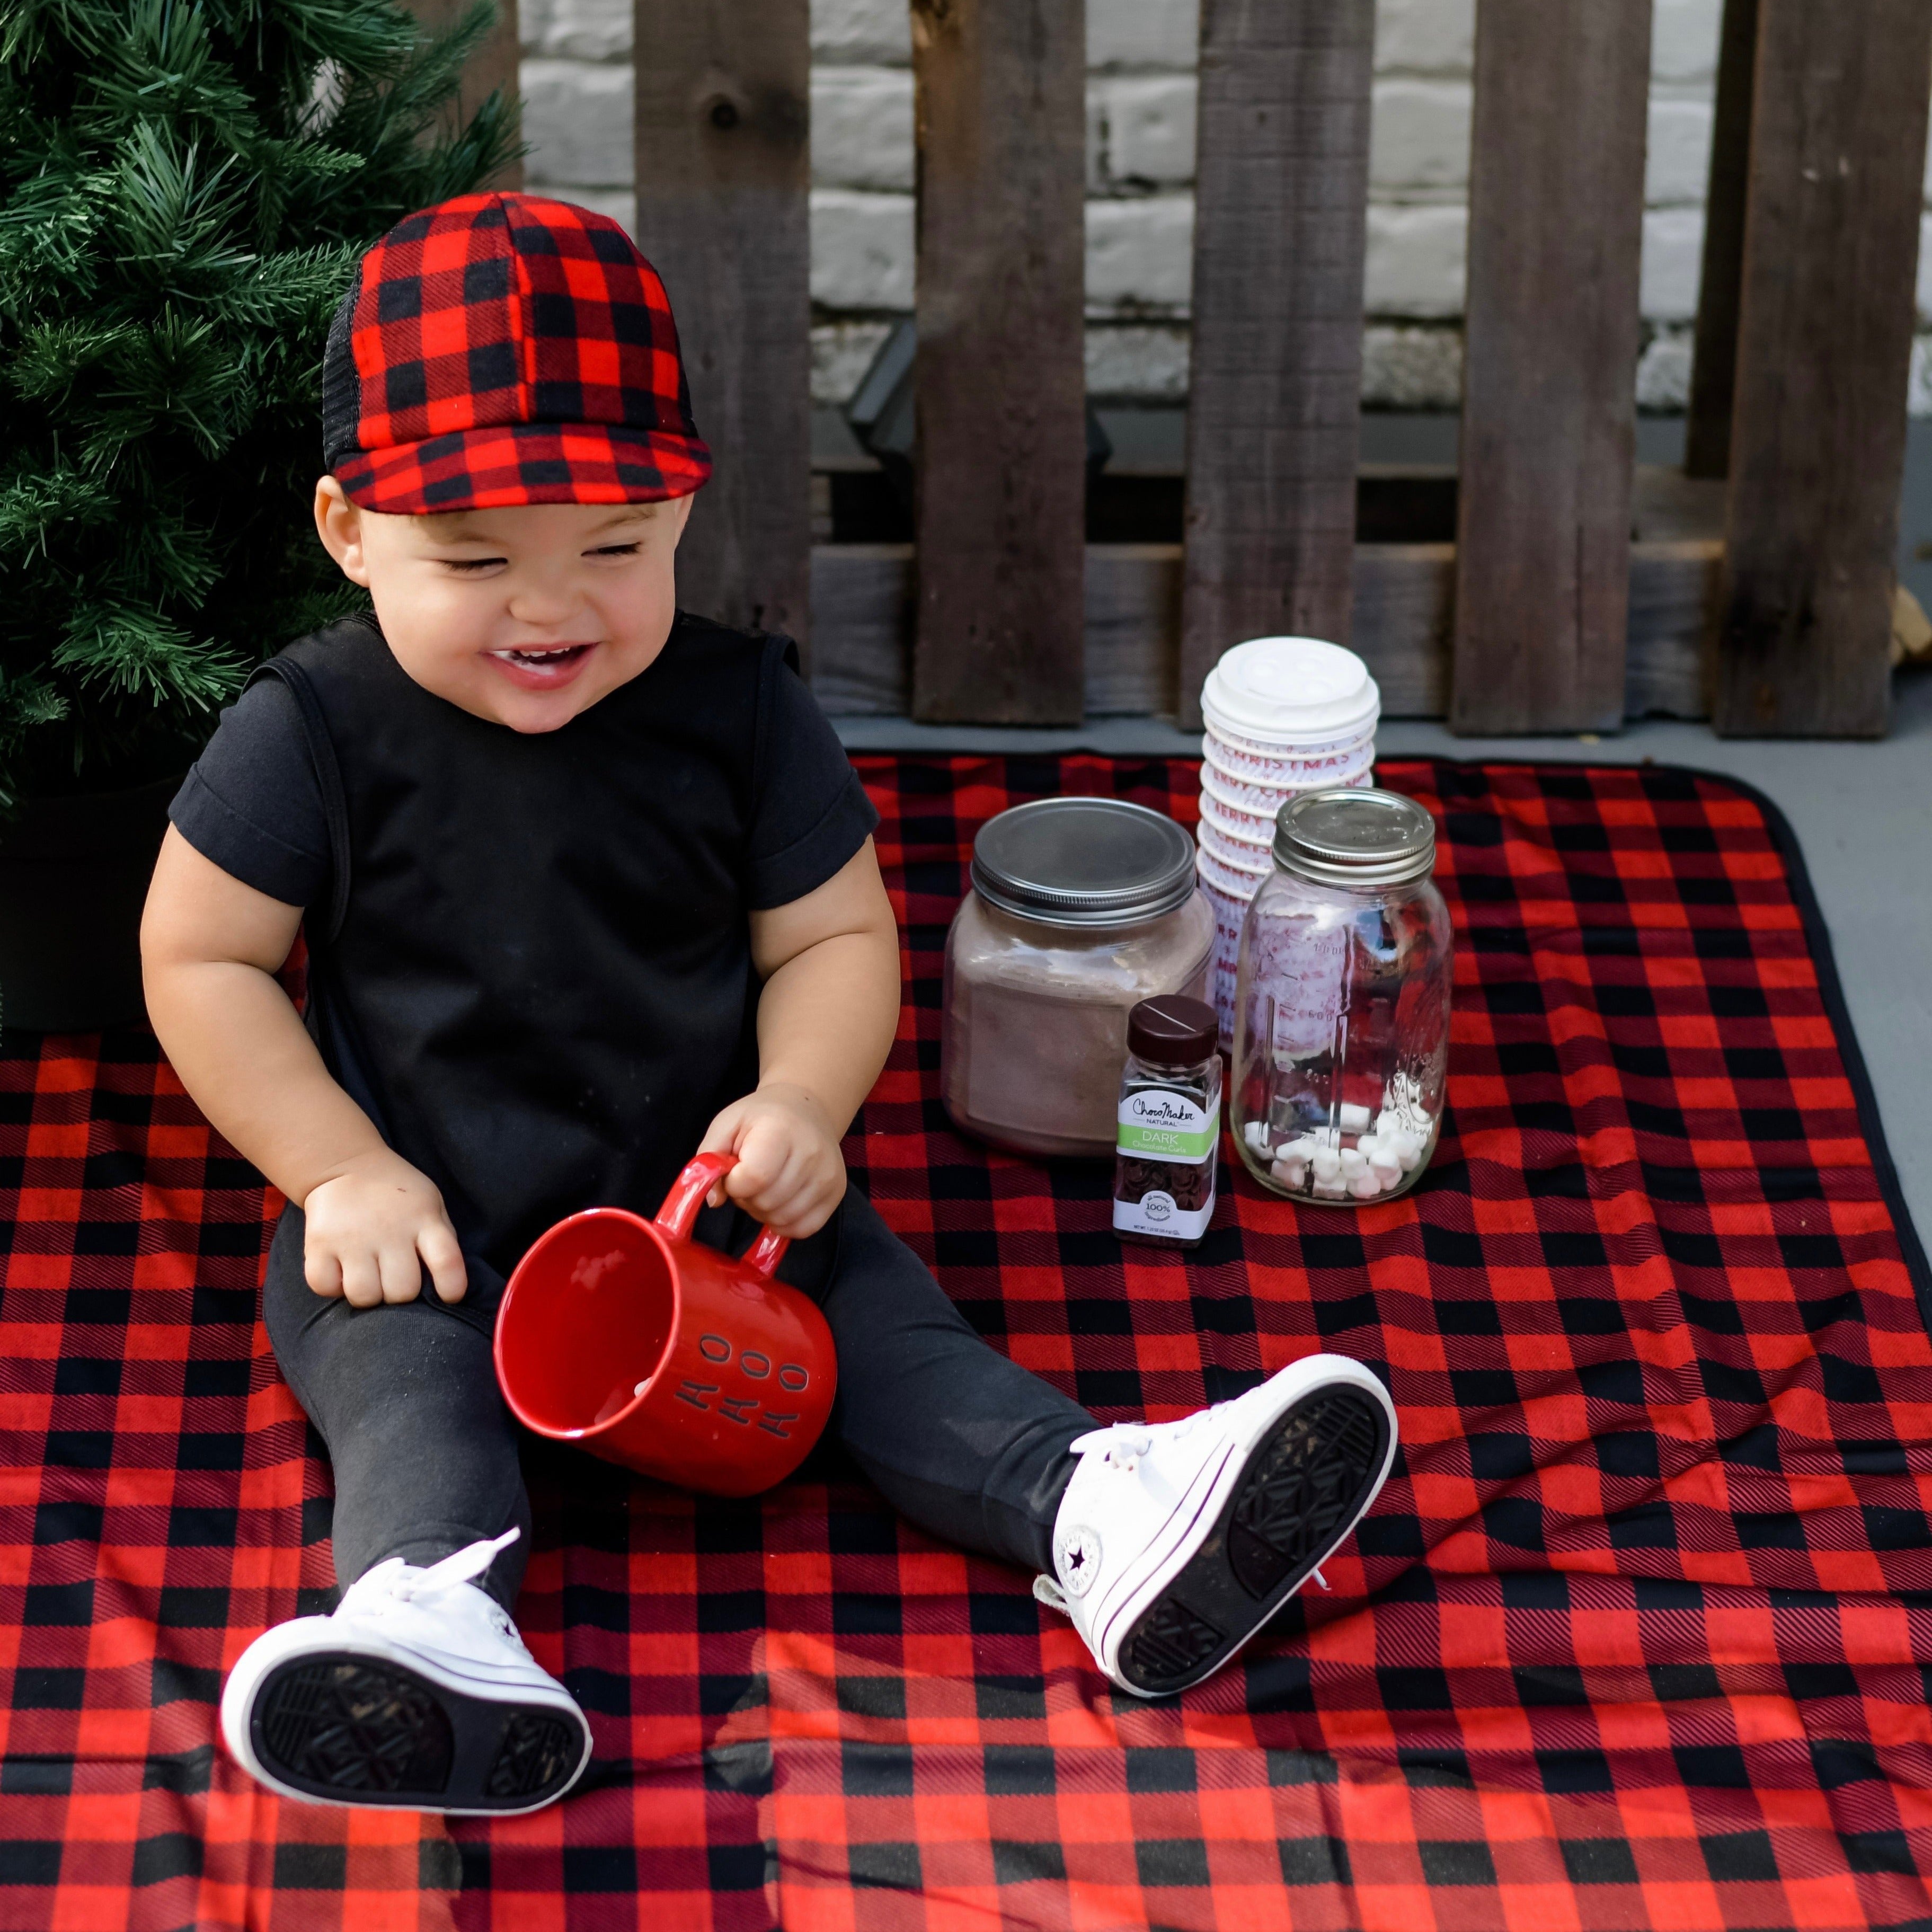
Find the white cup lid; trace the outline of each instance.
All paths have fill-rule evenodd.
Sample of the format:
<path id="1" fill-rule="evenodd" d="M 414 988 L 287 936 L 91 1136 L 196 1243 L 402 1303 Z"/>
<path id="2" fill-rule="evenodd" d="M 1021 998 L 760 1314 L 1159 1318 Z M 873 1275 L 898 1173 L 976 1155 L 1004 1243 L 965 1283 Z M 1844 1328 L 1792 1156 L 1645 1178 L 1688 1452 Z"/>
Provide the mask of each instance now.
<path id="1" fill-rule="evenodd" d="M 1289 744 L 1331 739 L 1375 721 L 1379 710 L 1379 690 L 1360 658 L 1346 649 L 1319 639 L 1272 636 L 1247 640 L 1226 652 L 1204 681 L 1201 703 L 1208 724 L 1250 740 Z"/>

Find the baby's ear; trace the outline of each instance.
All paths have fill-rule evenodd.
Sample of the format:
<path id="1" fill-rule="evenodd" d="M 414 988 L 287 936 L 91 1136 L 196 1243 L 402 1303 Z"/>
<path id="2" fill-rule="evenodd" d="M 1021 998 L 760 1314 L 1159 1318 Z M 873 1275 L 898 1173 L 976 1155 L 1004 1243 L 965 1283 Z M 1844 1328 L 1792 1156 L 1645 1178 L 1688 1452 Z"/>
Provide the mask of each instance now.
<path id="1" fill-rule="evenodd" d="M 320 542 L 346 577 L 365 589 L 368 584 L 368 574 L 364 554 L 361 513 L 332 473 L 317 479 L 313 511 Z"/>

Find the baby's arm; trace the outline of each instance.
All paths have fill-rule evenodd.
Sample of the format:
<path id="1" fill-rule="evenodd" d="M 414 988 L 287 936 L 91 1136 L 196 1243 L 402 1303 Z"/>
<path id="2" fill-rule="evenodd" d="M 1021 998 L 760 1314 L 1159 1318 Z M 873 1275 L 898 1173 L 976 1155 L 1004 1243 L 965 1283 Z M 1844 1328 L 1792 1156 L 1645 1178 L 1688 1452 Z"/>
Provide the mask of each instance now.
<path id="1" fill-rule="evenodd" d="M 758 1090 L 722 1111 L 712 1124 L 700 1150 L 736 1152 L 740 1162 L 712 1195 L 714 1203 L 728 1196 L 778 1232 L 798 1239 L 818 1231 L 844 1192 L 845 1173 L 838 1143 L 880 1072 L 896 1030 L 901 986 L 896 922 L 870 838 L 836 875 L 812 892 L 787 904 L 750 915 L 754 964 L 765 981 L 757 1016 L 760 1072 Z"/>
<path id="2" fill-rule="evenodd" d="M 218 1130 L 306 1214 L 305 1277 L 314 1292 L 364 1306 L 414 1298 L 426 1267 L 442 1300 L 460 1300 L 466 1286 L 463 1258 L 439 1192 L 428 1178 L 388 1149 L 365 1114 L 331 1077 L 290 1002 L 272 976 L 287 956 L 302 913 L 241 883 L 200 854 L 171 826 L 166 833 L 143 914 L 142 944 L 148 1011 L 166 1053 L 190 1095 Z"/>

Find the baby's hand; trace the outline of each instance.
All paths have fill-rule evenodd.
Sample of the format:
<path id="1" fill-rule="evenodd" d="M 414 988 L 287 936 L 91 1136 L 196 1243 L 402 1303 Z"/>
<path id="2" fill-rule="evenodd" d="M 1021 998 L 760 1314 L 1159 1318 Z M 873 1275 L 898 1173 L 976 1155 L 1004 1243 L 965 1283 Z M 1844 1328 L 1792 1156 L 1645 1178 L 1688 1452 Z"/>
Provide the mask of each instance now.
<path id="1" fill-rule="evenodd" d="M 439 1191 L 427 1177 L 400 1156 L 385 1149 L 352 1161 L 344 1172 L 311 1190 L 302 1204 L 306 1220 L 305 1277 L 312 1291 L 325 1298 L 344 1297 L 356 1308 L 409 1301 L 418 1296 L 426 1268 L 442 1301 L 460 1301 L 467 1288 L 464 1262 Z"/>
<path id="2" fill-rule="evenodd" d="M 788 1238 L 801 1239 L 817 1232 L 828 1220 L 845 1192 L 846 1177 L 836 1130 L 814 1096 L 802 1087 L 775 1084 L 764 1086 L 722 1110 L 710 1125 L 698 1151 L 736 1153 L 739 1162 L 706 1198 L 715 1206 L 730 1198 L 761 1222 Z"/>

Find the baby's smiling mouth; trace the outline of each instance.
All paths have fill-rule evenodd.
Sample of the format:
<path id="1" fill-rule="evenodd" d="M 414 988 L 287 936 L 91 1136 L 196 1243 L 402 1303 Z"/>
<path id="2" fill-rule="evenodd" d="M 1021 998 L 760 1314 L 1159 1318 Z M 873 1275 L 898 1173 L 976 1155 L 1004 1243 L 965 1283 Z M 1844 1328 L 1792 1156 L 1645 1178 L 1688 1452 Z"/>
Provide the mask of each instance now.
<path id="1" fill-rule="evenodd" d="M 534 645 L 496 649 L 484 653 L 510 685 L 527 692 L 560 692 L 574 684 L 598 645 L 597 640 L 546 646 Z"/>
<path id="2" fill-rule="evenodd" d="M 506 662 L 536 668 L 556 668 L 573 662 L 593 647 L 590 644 L 578 643 L 544 647 L 515 647 L 490 652 L 489 655 Z"/>

